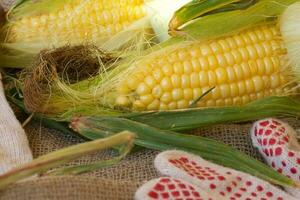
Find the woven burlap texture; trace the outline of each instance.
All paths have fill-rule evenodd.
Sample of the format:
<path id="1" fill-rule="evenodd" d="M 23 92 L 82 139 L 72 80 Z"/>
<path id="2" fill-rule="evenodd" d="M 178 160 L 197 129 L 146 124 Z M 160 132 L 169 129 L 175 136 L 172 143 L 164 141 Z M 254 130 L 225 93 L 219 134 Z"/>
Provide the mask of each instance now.
<path id="1" fill-rule="evenodd" d="M 0 192 L 0 199 L 12 199 L 17 200 L 30 199 L 54 199 L 52 200 L 64 199 L 132 199 L 137 187 L 146 181 L 159 176 L 153 165 L 153 161 L 158 152 L 151 150 L 143 150 L 130 155 L 120 163 L 114 166 L 105 168 L 91 173 L 78 176 L 42 177 L 13 185 L 4 191 Z M 76 135 L 67 135 L 52 129 L 43 128 L 39 123 L 32 123 L 27 126 L 26 130 L 32 151 L 35 157 L 40 156 L 52 151 L 74 144 L 85 141 Z M 201 135 L 221 141 L 238 149 L 253 157 L 261 160 L 260 154 L 253 147 L 250 140 L 249 130 L 252 124 L 248 123 L 246 124 L 219 125 L 212 128 L 196 130 L 189 134 Z M 84 157 L 68 165 L 86 164 L 109 158 L 115 155 L 113 151 L 109 150 Z M 284 119 L 295 128 L 300 128 L 300 123 L 295 119 Z"/>
<path id="2" fill-rule="evenodd" d="M 143 150 L 130 155 L 120 163 L 114 166 L 99 170 L 91 173 L 78 176 L 42 177 L 18 183 L 11 186 L 7 189 L 0 192 L 0 200 L 57 200 L 62 199 L 66 200 L 83 199 L 104 199 L 111 200 L 118 199 L 123 200 L 132 199 L 137 188 L 146 181 L 159 176 L 153 166 L 153 161 L 158 152 L 150 150 Z M 79 137 L 74 135 L 66 135 L 60 132 L 42 127 L 40 124 L 35 122 L 27 125 L 26 130 L 32 151 L 35 158 L 58 149 L 85 141 Z M 200 135 L 212 138 L 221 141 L 238 149 L 257 159 L 262 160 L 258 152 L 253 148 L 249 134 L 251 123 L 247 124 L 233 125 L 220 125 L 212 128 L 195 130 L 192 134 Z M 113 157 L 115 152 L 109 150 L 92 155 L 87 156 L 70 164 L 71 165 L 86 164 Z M 300 122 L 294 119 L 284 120 L 296 128 L 300 128 Z M 0 3 L 7 9 L 10 4 L 14 0 L 0 0 Z"/>

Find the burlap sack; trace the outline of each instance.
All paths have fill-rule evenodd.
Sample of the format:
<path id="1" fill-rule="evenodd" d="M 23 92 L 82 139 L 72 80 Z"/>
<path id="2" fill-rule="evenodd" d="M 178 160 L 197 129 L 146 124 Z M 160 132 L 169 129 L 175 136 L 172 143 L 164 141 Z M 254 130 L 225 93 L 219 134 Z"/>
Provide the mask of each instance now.
<path id="1" fill-rule="evenodd" d="M 68 176 L 52 177 L 46 176 L 18 183 L 11 186 L 7 189 L 0 192 L 0 200 L 38 200 L 43 199 L 47 200 L 70 199 L 106 199 L 110 200 L 117 199 L 123 200 L 132 199 L 137 187 L 148 180 L 159 176 L 154 168 L 153 163 L 154 157 L 159 152 L 151 150 L 143 150 L 132 154 L 115 166 L 105 168 L 91 173 L 78 176 Z M 32 122 L 26 127 L 26 131 L 34 157 L 38 157 L 47 153 L 70 145 L 79 143 L 85 141 L 81 138 L 74 135 L 67 135 L 52 129 L 45 128 L 36 122 Z M 251 123 L 246 124 L 232 125 L 220 125 L 212 128 L 195 130 L 191 134 L 201 135 L 221 141 L 238 149 L 255 158 L 262 160 L 260 154 L 253 148 L 249 134 Z M 86 164 L 105 159 L 110 158 L 115 155 L 112 149 L 92 155 L 90 155 L 69 164 L 70 165 Z M 296 128 L 300 129 L 300 123 L 295 119 L 286 119 L 286 121 Z M 0 3 L 7 9 L 10 4 L 13 0 L 0 0 Z"/>
<path id="2" fill-rule="evenodd" d="M 109 167 L 90 173 L 78 176 L 42 177 L 13 185 L 4 191 L 0 192 L 0 199 L 12 199 L 16 200 L 27 199 L 29 200 L 48 199 L 54 200 L 61 199 L 132 199 L 135 191 L 139 185 L 148 180 L 159 176 L 154 168 L 153 163 L 154 157 L 159 152 L 151 150 L 144 150 L 132 154 L 115 166 Z M 57 149 L 84 141 L 83 139 L 75 135 L 67 135 L 58 131 L 42 127 L 40 124 L 35 122 L 28 125 L 26 129 L 31 148 L 35 158 Z M 257 151 L 253 147 L 250 140 L 249 130 L 251 126 L 251 123 L 243 124 L 221 125 L 212 128 L 195 130 L 191 134 L 201 135 L 221 141 L 238 149 L 255 158 L 262 160 Z M 102 152 L 96 154 L 87 156 L 68 165 L 85 164 L 95 162 L 95 161 L 109 158 L 114 156 L 114 152 L 110 150 Z M 284 119 L 294 127 L 299 129 L 300 125 L 299 121 L 295 119 Z"/>

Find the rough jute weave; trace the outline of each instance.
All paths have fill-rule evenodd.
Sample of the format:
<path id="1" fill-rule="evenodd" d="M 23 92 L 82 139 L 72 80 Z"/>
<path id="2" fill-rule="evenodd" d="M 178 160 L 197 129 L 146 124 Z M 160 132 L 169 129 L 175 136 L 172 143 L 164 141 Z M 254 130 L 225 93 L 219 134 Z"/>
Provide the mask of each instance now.
<path id="1" fill-rule="evenodd" d="M 0 192 L 0 200 L 68 200 L 85 199 L 94 200 L 92 199 L 123 200 L 132 199 L 137 188 L 146 181 L 159 176 L 153 166 L 153 161 L 158 152 L 150 150 L 144 150 L 136 153 L 129 156 L 119 164 L 87 174 L 76 176 L 42 177 L 18 183 L 5 190 Z M 60 132 L 42 127 L 39 123 L 31 123 L 26 127 L 26 131 L 34 157 L 37 157 L 58 149 L 77 143 L 85 141 L 77 136 L 66 135 Z M 249 133 L 250 128 L 252 124 L 231 125 L 220 125 L 212 128 L 195 130 L 192 134 L 200 135 L 212 138 L 221 141 L 238 149 L 257 159 L 262 160 L 257 150 L 253 148 Z M 98 160 L 110 158 L 114 156 L 114 152 L 110 150 L 87 156 L 70 164 L 70 165 L 85 164 L 94 162 Z M 296 129 L 300 129 L 300 122 L 294 119 L 284 120 L 289 123 Z M 10 4 L 14 0 L 0 0 L 0 3 L 7 9 Z"/>
<path id="2" fill-rule="evenodd" d="M 32 200 L 45 199 L 57 200 L 60 199 L 118 199 L 123 200 L 132 198 L 137 187 L 146 181 L 160 176 L 153 167 L 153 161 L 158 152 L 151 150 L 142 150 L 142 151 L 134 153 L 118 164 L 114 166 L 105 168 L 94 172 L 78 176 L 50 177 L 42 177 L 13 185 L 7 190 L 0 192 L 0 200 L 5 199 L 19 200 L 28 199 Z M 26 131 L 34 157 L 40 156 L 52 151 L 74 144 L 85 141 L 79 137 L 74 135 L 67 135 L 52 129 L 43 128 L 39 123 L 32 123 L 27 126 Z M 196 130 L 189 134 L 201 135 L 221 141 L 242 151 L 253 157 L 262 160 L 257 151 L 251 144 L 249 132 L 252 123 L 246 124 L 219 125 L 212 128 Z M 113 151 L 109 150 L 84 157 L 68 165 L 85 164 L 95 162 L 95 161 L 109 158 L 115 155 Z M 300 123 L 295 119 L 284 119 L 295 128 L 300 128 Z"/>

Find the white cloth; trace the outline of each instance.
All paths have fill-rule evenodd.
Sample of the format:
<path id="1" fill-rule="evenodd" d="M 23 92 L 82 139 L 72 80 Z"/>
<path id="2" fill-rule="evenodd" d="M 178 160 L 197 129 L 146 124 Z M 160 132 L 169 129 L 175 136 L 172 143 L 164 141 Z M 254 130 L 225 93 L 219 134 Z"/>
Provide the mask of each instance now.
<path id="1" fill-rule="evenodd" d="M 173 199 L 224 200 L 241 199 L 252 200 L 256 199 L 269 200 L 294 200 L 299 199 L 293 197 L 267 182 L 245 173 L 217 165 L 205 160 L 198 156 L 184 152 L 175 150 L 160 153 L 155 159 L 154 163 L 156 168 L 164 177 L 152 180 L 140 187 L 135 194 L 135 200 Z"/>
<path id="2" fill-rule="evenodd" d="M 297 132 L 290 126 L 286 123 L 277 119 L 268 118 L 255 122 L 251 130 L 252 143 L 259 151 L 270 166 L 279 172 L 294 180 L 299 182 L 300 178 L 300 146 L 297 140 Z M 300 190 L 291 188 L 285 188 L 288 192 L 299 199 L 300 199 Z"/>
<path id="3" fill-rule="evenodd" d="M 1 75 L 0 73 L 0 80 L 1 78 L 0 85 L 0 175 L 8 171 L 17 166 L 28 162 L 32 160 L 32 155 L 27 138 L 25 132 L 19 122 L 16 118 L 5 97 L 4 92 Z"/>

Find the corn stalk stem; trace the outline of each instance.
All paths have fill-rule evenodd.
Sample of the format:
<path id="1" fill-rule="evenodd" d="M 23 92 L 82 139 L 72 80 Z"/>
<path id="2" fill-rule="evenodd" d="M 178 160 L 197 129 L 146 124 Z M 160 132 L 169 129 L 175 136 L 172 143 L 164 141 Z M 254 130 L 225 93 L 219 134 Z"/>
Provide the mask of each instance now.
<path id="1" fill-rule="evenodd" d="M 119 145 L 127 144 L 127 145 L 131 146 L 135 137 L 134 134 L 127 131 L 124 131 L 120 133 L 113 135 L 110 137 L 99 139 L 93 141 L 80 144 L 65 148 L 48 154 L 40 157 L 29 163 L 16 168 L 0 176 L 0 190 L 4 189 L 11 184 L 23 179 L 31 176 L 35 174 L 45 172 L 50 169 L 69 162 L 87 154 L 101 150 L 113 147 Z"/>

